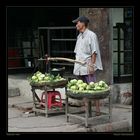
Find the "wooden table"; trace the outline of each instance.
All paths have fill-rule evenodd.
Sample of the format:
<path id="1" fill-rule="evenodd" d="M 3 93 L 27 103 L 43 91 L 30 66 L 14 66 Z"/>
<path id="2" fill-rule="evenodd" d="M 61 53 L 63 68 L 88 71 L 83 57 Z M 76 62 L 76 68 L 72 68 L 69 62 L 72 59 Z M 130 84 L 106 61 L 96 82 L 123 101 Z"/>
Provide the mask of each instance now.
<path id="1" fill-rule="evenodd" d="M 107 91 L 103 92 L 100 93 L 103 94 L 99 96 L 99 93 L 95 94 L 87 93 L 83 94 L 85 93 L 81 93 L 73 94 L 72 92 L 68 91 L 66 93 L 66 118 L 67 120 L 65 121 L 69 122 L 69 117 L 72 117 L 77 118 L 81 120 L 85 121 L 85 127 L 88 127 L 88 120 L 93 119 L 91 120 L 104 117 L 108 116 L 109 117 L 109 121 L 111 122 L 112 112 L 112 108 L 111 97 L 110 90 Z M 93 116 L 92 118 L 92 106 L 91 101 L 93 100 L 97 100 L 104 99 L 107 98 L 108 98 L 109 102 L 108 111 L 109 109 L 108 113 L 104 112 L 103 113 L 102 111 L 100 116 Z M 85 108 L 85 117 L 80 116 L 74 113 L 70 113 L 69 111 L 69 107 L 68 100 L 70 98 L 81 100 L 83 100 Z"/>
<path id="2" fill-rule="evenodd" d="M 46 93 L 48 93 L 47 92 L 47 91 L 51 91 L 51 90 L 55 91 L 56 88 L 65 88 L 66 91 L 66 86 L 67 82 L 64 83 L 66 84 L 55 86 L 49 86 L 45 84 L 43 85 L 35 85 L 31 84 L 31 89 L 33 97 L 33 111 L 35 112 L 35 116 L 38 112 L 41 113 L 45 113 L 45 116 L 48 117 L 48 114 L 53 112 L 57 112 L 61 110 L 49 110 L 48 107 L 48 98 L 47 94 L 46 94 L 45 95 L 45 107 L 43 108 L 42 109 L 40 103 L 41 101 L 36 92 L 37 89 L 42 90 Z"/>

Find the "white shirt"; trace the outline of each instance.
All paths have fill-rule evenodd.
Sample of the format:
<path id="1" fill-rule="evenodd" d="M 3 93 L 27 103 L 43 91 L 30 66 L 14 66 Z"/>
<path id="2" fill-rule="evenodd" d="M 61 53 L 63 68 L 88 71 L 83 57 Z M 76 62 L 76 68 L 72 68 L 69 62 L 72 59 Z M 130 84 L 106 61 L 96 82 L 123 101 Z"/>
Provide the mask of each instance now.
<path id="1" fill-rule="evenodd" d="M 98 70 L 103 70 L 101 58 L 100 53 L 98 41 L 96 34 L 88 29 L 87 29 L 83 32 L 85 33 L 80 33 L 77 38 L 77 40 L 74 52 L 75 52 L 76 56 L 75 56 L 77 61 L 78 60 L 79 60 L 87 62 L 92 59 L 91 58 L 91 57 L 93 53 L 96 53 L 96 59 L 95 63 L 96 69 L 94 70 L 100 69 Z M 88 69 L 87 68 L 87 64 L 83 65 L 79 64 L 80 63 L 75 63 L 74 66 L 74 72 L 73 70 L 74 75 L 88 75 L 89 73 Z"/>

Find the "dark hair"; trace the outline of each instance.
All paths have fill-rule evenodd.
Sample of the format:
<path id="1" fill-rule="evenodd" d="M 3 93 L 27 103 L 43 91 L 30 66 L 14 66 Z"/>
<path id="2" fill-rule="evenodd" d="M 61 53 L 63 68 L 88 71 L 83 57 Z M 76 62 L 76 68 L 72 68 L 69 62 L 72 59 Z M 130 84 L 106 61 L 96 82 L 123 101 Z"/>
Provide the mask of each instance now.
<path id="1" fill-rule="evenodd" d="M 87 28 L 88 24 L 88 23 L 86 22 L 84 23 Z"/>

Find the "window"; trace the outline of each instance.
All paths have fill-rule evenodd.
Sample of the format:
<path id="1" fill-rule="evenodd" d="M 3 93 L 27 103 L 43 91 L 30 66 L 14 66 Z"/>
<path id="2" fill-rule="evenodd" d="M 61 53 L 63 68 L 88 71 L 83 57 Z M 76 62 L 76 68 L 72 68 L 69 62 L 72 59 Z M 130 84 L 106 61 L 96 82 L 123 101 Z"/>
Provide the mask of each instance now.
<path id="1" fill-rule="evenodd" d="M 133 38 L 133 33 L 132 35 L 133 27 L 132 29 L 133 25 L 132 26 L 133 19 L 132 15 L 133 9 L 131 8 L 124 8 L 124 23 L 116 23 L 116 26 L 113 27 L 113 68 L 114 82 L 119 82 L 117 83 L 124 82 L 131 82 L 132 80 L 132 56 Z"/>

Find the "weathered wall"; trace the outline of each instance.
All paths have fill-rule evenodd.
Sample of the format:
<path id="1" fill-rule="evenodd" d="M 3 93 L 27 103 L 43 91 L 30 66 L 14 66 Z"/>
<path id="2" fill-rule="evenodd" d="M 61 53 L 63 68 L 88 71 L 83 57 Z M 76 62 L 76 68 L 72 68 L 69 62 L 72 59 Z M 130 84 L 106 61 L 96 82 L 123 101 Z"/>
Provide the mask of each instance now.
<path id="1" fill-rule="evenodd" d="M 111 18 L 110 12 L 111 14 L 111 8 L 80 8 L 79 10 L 79 14 L 80 16 L 83 15 L 88 17 L 90 21 L 89 25 L 89 29 L 90 29 L 96 33 L 98 37 L 99 40 L 99 44 L 101 55 L 103 66 L 103 71 L 98 71 L 97 74 L 97 80 L 104 80 L 109 83 L 111 84 L 112 82 L 113 77 L 112 72 L 112 47 L 110 43 L 112 35 L 112 32 L 111 32 L 113 25 L 112 27 Z"/>

